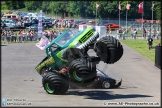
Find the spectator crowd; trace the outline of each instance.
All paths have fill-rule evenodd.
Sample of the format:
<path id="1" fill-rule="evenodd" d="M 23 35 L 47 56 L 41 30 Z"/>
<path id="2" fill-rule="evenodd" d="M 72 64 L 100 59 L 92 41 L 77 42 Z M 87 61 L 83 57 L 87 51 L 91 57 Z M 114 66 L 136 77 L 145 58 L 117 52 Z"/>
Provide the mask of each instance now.
<path id="1" fill-rule="evenodd" d="M 21 30 L 17 32 L 15 32 L 11 30 L 2 30 L 1 37 L 1 41 L 5 43 L 23 43 L 28 42 L 39 41 L 38 33 L 36 31 L 32 30 Z M 48 38 L 49 40 L 50 41 L 51 41 L 55 38 L 62 33 L 61 30 L 57 29 L 58 30 L 43 30 L 42 32 L 42 36 L 44 36 Z"/>
<path id="2" fill-rule="evenodd" d="M 135 40 L 136 40 L 137 36 L 137 34 L 138 34 L 136 29 L 135 28 L 131 28 L 131 29 L 130 33 L 129 31 L 125 29 L 119 28 L 118 30 L 117 28 L 116 34 L 118 35 L 119 39 L 123 39 L 124 40 L 126 38 L 128 33 L 132 34 L 131 35 L 131 38 Z M 161 30 L 156 29 L 158 30 L 153 30 L 155 29 L 151 30 L 150 29 L 146 30 L 145 28 L 143 28 L 142 35 L 143 35 L 143 39 L 146 39 L 152 37 L 154 39 L 160 39 L 161 34 L 160 31 Z"/>

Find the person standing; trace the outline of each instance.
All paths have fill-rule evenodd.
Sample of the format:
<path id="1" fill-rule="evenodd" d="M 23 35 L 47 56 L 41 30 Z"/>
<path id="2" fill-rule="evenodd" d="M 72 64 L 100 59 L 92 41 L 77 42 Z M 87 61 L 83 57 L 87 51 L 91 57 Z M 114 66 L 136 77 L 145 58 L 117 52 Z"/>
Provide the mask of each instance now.
<path id="1" fill-rule="evenodd" d="M 146 31 L 144 27 L 143 32 L 143 36 L 145 40 L 146 38 Z"/>
<path id="2" fill-rule="evenodd" d="M 160 33 L 160 31 L 158 30 L 156 31 L 157 37 L 157 39 L 159 39 Z"/>
<path id="3" fill-rule="evenodd" d="M 71 28 L 71 25 L 70 27 L 71 23 L 69 20 L 68 24 L 68 28 Z"/>
<path id="4" fill-rule="evenodd" d="M 21 39 L 22 35 L 21 29 L 18 34 L 18 43 L 22 42 L 22 37 Z"/>
<path id="5" fill-rule="evenodd" d="M 123 37 L 122 35 L 123 39 L 124 41 L 125 39 L 126 31 L 127 30 L 123 29 Z"/>
<path id="6" fill-rule="evenodd" d="M 136 41 L 137 32 L 135 28 L 134 31 L 134 38 Z"/>
<path id="7" fill-rule="evenodd" d="M 25 37 L 26 34 L 24 29 L 22 32 L 22 41 L 24 44 L 25 41 L 25 39 L 26 35 Z"/>
<path id="8" fill-rule="evenodd" d="M 123 38 L 123 30 L 121 29 L 119 29 L 119 39 L 122 38 Z"/>
<path id="9" fill-rule="evenodd" d="M 152 32 L 152 35 L 153 39 L 155 39 L 155 30 L 152 30 L 151 34 Z"/>
<path id="10" fill-rule="evenodd" d="M 132 40 L 134 37 L 134 29 L 132 27 L 131 32 Z"/>
<path id="11" fill-rule="evenodd" d="M 51 39 L 51 43 L 54 38 L 54 31 L 52 31 L 54 30 L 50 31 L 51 38 L 50 41 Z"/>
<path id="12" fill-rule="evenodd" d="M 117 36 L 118 40 L 119 38 L 119 27 L 116 32 Z"/>
<path id="13" fill-rule="evenodd" d="M 29 42 L 30 40 L 30 31 L 28 30 L 26 34 L 26 41 Z"/>
<path id="14" fill-rule="evenodd" d="M 57 33 L 58 32 L 54 31 L 54 38 L 53 38 L 54 40 L 57 36 Z"/>
<path id="15" fill-rule="evenodd" d="M 10 32 L 10 41 L 12 44 L 14 32 L 12 30 L 8 31 Z"/>
<path id="16" fill-rule="evenodd" d="M 7 31 L 5 29 L 4 34 L 4 43 L 7 42 Z"/>
<path id="17" fill-rule="evenodd" d="M 4 37 L 5 39 L 5 35 L 4 31 L 2 31 L 1 35 L 2 43 L 3 41 L 5 44 L 5 40 Z"/>
<path id="18" fill-rule="evenodd" d="M 13 36 L 13 42 L 15 42 L 16 44 L 17 33 L 14 33 Z"/>
<path id="19" fill-rule="evenodd" d="M 33 40 L 33 38 L 34 34 L 33 31 L 30 31 L 30 42 L 34 41 Z"/>
<path id="20" fill-rule="evenodd" d="M 110 35 L 112 32 L 110 28 L 109 33 Z"/>
<path id="21" fill-rule="evenodd" d="M 148 29 L 147 34 L 148 38 L 151 37 L 150 31 Z"/>
<path id="22" fill-rule="evenodd" d="M 47 37 L 49 41 L 51 38 L 51 34 L 49 29 L 47 32 Z"/>
<path id="23" fill-rule="evenodd" d="M 11 40 L 11 36 L 10 31 L 7 31 L 7 41 L 8 45 Z"/>
<path id="24" fill-rule="evenodd" d="M 55 25 L 57 30 L 58 26 L 58 22 L 56 20 L 56 24 Z"/>
<path id="25" fill-rule="evenodd" d="M 106 24 L 106 34 L 110 33 L 109 32 L 109 26 L 110 25 Z"/>
<path id="26" fill-rule="evenodd" d="M 150 37 L 148 38 L 148 42 L 149 50 L 151 50 L 152 49 L 153 39 L 154 38 Z"/>

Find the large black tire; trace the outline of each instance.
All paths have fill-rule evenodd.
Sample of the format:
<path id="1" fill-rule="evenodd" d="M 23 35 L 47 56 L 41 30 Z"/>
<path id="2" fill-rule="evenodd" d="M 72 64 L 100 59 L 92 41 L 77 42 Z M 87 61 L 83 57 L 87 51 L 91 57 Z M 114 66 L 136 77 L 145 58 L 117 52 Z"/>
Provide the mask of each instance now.
<path id="1" fill-rule="evenodd" d="M 96 69 L 96 65 L 92 64 L 93 63 L 88 61 L 86 62 L 82 60 L 84 59 L 75 59 L 77 60 L 73 60 L 70 64 L 68 68 L 69 68 L 69 75 L 72 80 L 76 83 L 80 83 L 84 84 L 88 83 L 87 84 L 95 80 L 97 74 Z"/>
<path id="2" fill-rule="evenodd" d="M 59 95 L 64 94 L 68 91 L 69 87 L 69 82 L 60 76 L 58 73 L 54 72 L 49 72 L 43 76 L 42 81 L 43 86 L 45 90 L 48 94 L 52 94 Z"/>
<path id="3" fill-rule="evenodd" d="M 123 53 L 123 48 L 119 41 L 120 40 L 118 40 L 115 38 L 111 36 L 106 36 L 102 38 L 96 43 L 95 42 L 94 49 L 95 53 L 96 51 L 96 55 L 100 57 L 101 61 L 102 61 L 108 64 L 112 64 L 116 62 L 122 57 Z"/>

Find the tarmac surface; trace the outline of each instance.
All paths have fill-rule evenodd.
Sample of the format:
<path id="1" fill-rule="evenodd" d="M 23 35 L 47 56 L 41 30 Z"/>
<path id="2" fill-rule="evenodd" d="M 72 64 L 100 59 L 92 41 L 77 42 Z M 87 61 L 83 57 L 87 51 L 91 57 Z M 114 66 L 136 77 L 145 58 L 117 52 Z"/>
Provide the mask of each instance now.
<path id="1" fill-rule="evenodd" d="M 45 56 L 45 51 L 40 49 L 33 44 L 9 44 L 1 45 L 1 95 L 2 101 L 1 106 L 15 106 L 19 107 L 28 106 L 28 107 L 33 106 L 44 107 L 53 106 L 59 106 L 59 107 L 63 106 L 67 107 L 80 106 L 85 107 L 83 106 L 90 107 L 109 107 L 113 106 L 117 107 L 119 106 L 123 107 L 127 106 L 131 107 L 132 106 L 161 106 L 161 70 L 155 66 L 155 63 L 151 61 L 134 50 L 122 43 L 124 49 L 124 53 L 122 57 L 119 61 L 115 63 L 110 65 L 105 64 L 101 61 L 97 68 L 103 71 L 108 75 L 118 80 L 122 79 L 122 84 L 120 88 L 114 89 L 69 89 L 65 95 L 53 95 L 47 94 L 42 86 L 42 77 L 36 72 L 35 67 Z M 89 54 L 94 54 L 90 49 Z"/>

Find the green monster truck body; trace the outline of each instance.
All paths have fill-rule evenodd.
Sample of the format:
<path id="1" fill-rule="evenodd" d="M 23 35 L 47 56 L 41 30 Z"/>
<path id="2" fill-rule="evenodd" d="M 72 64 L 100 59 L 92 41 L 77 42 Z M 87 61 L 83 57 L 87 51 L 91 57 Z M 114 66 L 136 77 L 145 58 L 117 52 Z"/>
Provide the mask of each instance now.
<path id="1" fill-rule="evenodd" d="M 50 67 L 56 70 L 59 70 L 66 65 L 63 64 L 66 64 L 68 61 L 64 59 L 63 59 L 62 55 L 65 49 L 68 48 L 75 48 L 77 46 L 82 45 L 88 40 L 92 37 L 97 37 L 96 35 L 99 35 L 97 34 L 95 34 L 95 36 L 94 35 L 94 31 L 95 32 L 92 28 L 90 28 L 84 31 L 79 32 L 78 30 L 75 31 L 69 30 L 65 32 L 59 36 L 54 40 L 46 47 L 46 51 L 47 57 L 40 63 L 36 66 L 36 69 L 39 74 L 42 74 L 42 69 Z"/>
<path id="2" fill-rule="evenodd" d="M 122 46 L 118 40 L 111 36 L 106 36 L 108 35 L 102 36 L 104 37 L 98 40 L 97 39 L 99 38 L 99 34 L 94 28 L 90 27 L 82 31 L 76 30 L 68 30 L 63 33 L 52 41 L 46 48 L 46 53 L 47 55 L 35 68 L 40 75 L 42 75 L 42 82 L 43 86 L 47 93 L 52 94 L 63 94 L 67 91 L 69 87 L 69 83 L 67 82 L 71 81 L 79 85 L 79 84 L 84 85 L 88 84 L 92 82 L 96 79 L 96 64 L 100 61 L 102 61 L 108 64 L 111 64 L 116 62 L 121 58 L 123 54 L 123 50 Z M 90 56 L 86 53 L 89 49 L 93 49 L 98 57 Z M 68 68 L 68 72 L 65 74 L 60 73 L 59 71 L 66 67 Z"/>

